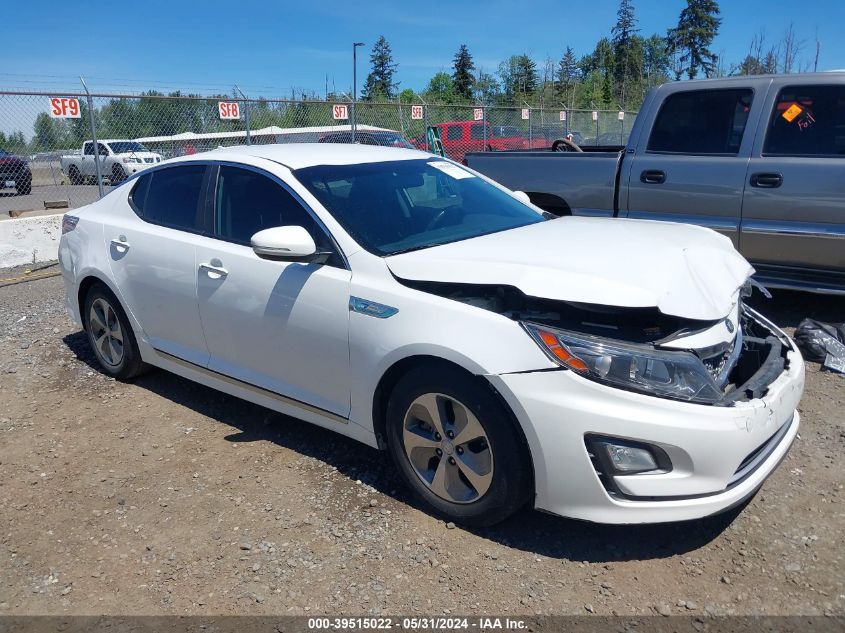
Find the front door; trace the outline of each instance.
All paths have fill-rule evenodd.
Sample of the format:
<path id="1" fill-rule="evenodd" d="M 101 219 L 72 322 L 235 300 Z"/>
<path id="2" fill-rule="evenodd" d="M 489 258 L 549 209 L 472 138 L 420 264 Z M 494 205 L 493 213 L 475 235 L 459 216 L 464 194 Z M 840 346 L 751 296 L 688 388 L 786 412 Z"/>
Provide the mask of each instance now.
<path id="1" fill-rule="evenodd" d="M 134 212 L 115 213 L 104 226 L 104 248 L 108 250 L 111 269 L 124 306 L 134 315 L 143 329 L 146 338 L 155 349 L 202 366 L 207 364 L 208 354 L 201 326 L 196 296 L 196 276 L 195 241 L 204 224 L 204 205 L 200 203 L 206 169 L 205 165 L 189 164 L 160 169 L 141 176 L 132 190 L 129 199 Z"/>
<path id="2" fill-rule="evenodd" d="M 263 172 L 239 167 L 220 166 L 215 197 L 214 236 L 201 238 L 197 248 L 197 292 L 203 329 L 210 353 L 209 369 L 310 405 L 346 417 L 350 409 L 349 355 L 348 336 L 350 272 L 337 253 L 325 264 L 270 261 L 258 257 L 249 246 L 251 236 L 260 230 L 277 226 L 298 225 L 307 229 L 321 250 L 336 250 L 329 237 L 297 199 L 276 179 Z"/>
<path id="3" fill-rule="evenodd" d="M 745 184 L 740 252 L 754 264 L 765 278 L 767 268 L 796 273 L 807 272 L 818 280 L 818 271 L 823 271 L 840 284 L 845 283 L 845 86 L 805 82 L 784 87 L 769 96 L 766 116 L 761 121 Z"/>
<path id="4" fill-rule="evenodd" d="M 754 135 L 745 132 L 752 105 L 752 89 L 685 90 L 669 94 L 652 122 L 651 133 L 623 162 L 630 165 L 623 182 L 627 182 L 627 199 L 620 199 L 621 216 L 626 217 L 691 223 L 711 228 L 731 238 L 736 247 L 738 242 L 745 172 Z"/>

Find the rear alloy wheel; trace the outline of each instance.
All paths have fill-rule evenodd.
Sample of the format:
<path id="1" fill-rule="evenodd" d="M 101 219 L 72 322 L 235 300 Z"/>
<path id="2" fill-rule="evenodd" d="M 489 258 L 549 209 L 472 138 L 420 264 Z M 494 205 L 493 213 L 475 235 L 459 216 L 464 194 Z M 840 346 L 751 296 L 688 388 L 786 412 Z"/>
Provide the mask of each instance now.
<path id="1" fill-rule="evenodd" d="M 450 520 L 473 526 L 487 526 L 503 520 L 525 505 L 532 495 L 532 472 L 529 452 L 513 418 L 485 381 L 451 365 L 432 363 L 415 367 L 399 380 L 390 396 L 386 415 L 388 449 L 406 483 L 434 511 Z"/>
<path id="2" fill-rule="evenodd" d="M 91 346 L 103 371 L 110 376 L 124 380 L 132 378 L 143 372 L 146 367 L 141 358 L 139 349 L 127 317 L 111 291 L 103 283 L 96 283 L 88 291 L 84 305 L 85 328 Z"/>

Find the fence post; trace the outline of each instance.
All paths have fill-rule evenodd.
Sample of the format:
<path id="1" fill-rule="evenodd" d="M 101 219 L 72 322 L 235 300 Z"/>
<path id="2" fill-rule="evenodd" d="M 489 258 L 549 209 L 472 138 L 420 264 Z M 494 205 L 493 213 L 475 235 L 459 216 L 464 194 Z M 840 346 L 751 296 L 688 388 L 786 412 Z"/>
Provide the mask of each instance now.
<path id="1" fill-rule="evenodd" d="M 483 139 L 483 146 L 482 151 L 487 151 L 487 114 L 485 106 L 482 104 L 481 108 L 482 110 L 482 117 Z"/>
<path id="2" fill-rule="evenodd" d="M 95 168 L 100 199 L 104 196 L 100 160 L 99 147 L 97 139 L 94 114 L 93 101 L 84 79 L 80 75 L 80 80 L 86 93 L 87 99 L 89 118 L 89 123 L 91 131 L 93 144 Z"/>
<path id="3" fill-rule="evenodd" d="M 248 105 L 247 98 L 238 86 L 236 84 L 235 88 L 240 95 L 243 100 L 244 108 L 244 115 L 246 131 L 246 143 L 249 147 L 251 144 L 250 124 L 249 119 L 249 109 Z"/>

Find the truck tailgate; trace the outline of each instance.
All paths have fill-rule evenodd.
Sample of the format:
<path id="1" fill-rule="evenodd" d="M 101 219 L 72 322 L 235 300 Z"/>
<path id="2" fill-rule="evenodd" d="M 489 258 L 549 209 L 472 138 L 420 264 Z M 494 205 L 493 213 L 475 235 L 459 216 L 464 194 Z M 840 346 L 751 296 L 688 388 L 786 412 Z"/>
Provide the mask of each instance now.
<path id="1" fill-rule="evenodd" d="M 614 216 L 618 171 L 623 152 L 582 152 L 517 151 L 512 152 L 479 152 L 466 154 L 467 165 L 510 189 L 527 192 L 534 203 L 552 213 L 595 216 Z"/>

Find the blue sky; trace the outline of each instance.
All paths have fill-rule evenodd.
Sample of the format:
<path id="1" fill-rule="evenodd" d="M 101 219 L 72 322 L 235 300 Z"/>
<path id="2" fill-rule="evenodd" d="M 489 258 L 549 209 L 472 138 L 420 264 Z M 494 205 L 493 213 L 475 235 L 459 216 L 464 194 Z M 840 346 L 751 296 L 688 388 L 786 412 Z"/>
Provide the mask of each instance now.
<path id="1" fill-rule="evenodd" d="M 420 90 L 435 71 L 449 70 L 454 53 L 460 43 L 467 43 L 477 65 L 494 73 L 499 61 L 515 53 L 527 53 L 539 62 L 549 57 L 558 59 L 568 44 L 580 55 L 589 52 L 599 37 L 610 34 L 619 0 L 517 2 L 513 0 L 490 0 L 485 2 L 360 0 L 293 2 L 144 0 L 133 2 L 112 1 L 107 3 L 15 2 L 14 19 L 5 23 L 2 46 L 4 62 L 0 68 L 0 89 L 76 89 L 78 75 L 84 75 L 92 90 L 136 92 L 150 88 L 199 92 L 229 92 L 236 82 L 249 96 L 289 96 L 292 87 L 323 93 L 326 87 L 347 91 L 351 85 L 351 44 L 354 40 L 367 42 L 359 59 L 359 86 L 366 75 L 370 48 L 381 33 L 391 42 L 402 86 Z M 747 52 L 752 35 L 762 30 L 770 43 L 779 38 L 791 21 L 805 44 L 804 57 L 812 62 L 816 35 L 822 42 L 819 69 L 845 68 L 845 2 L 841 0 L 721 0 L 723 27 L 713 47 L 729 64 L 738 62 Z M 662 33 L 676 22 L 685 0 L 634 0 L 641 34 Z"/>

